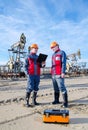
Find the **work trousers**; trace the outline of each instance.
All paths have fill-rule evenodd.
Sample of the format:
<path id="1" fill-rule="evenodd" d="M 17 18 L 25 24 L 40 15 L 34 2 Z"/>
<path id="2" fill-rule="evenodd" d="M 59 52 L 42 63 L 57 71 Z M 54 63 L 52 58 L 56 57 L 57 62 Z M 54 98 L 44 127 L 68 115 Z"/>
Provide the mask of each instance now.
<path id="1" fill-rule="evenodd" d="M 27 84 L 27 92 L 29 93 L 33 91 L 37 92 L 39 90 L 40 76 L 38 75 L 28 75 Z"/>
<path id="2" fill-rule="evenodd" d="M 66 93 L 67 93 L 66 87 L 64 83 L 64 78 L 61 78 L 60 75 L 54 75 L 53 74 L 52 79 L 54 90 L 57 94 L 60 90 L 63 94 Z"/>

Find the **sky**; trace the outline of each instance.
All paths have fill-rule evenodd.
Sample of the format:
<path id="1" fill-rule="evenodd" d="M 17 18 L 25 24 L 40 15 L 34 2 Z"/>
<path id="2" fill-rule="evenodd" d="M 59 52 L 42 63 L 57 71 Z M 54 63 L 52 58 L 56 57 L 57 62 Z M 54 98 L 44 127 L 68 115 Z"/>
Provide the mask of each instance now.
<path id="1" fill-rule="evenodd" d="M 26 50 L 32 43 L 37 43 L 39 47 L 38 54 L 42 52 L 43 53 L 48 55 L 48 57 L 46 62 L 46 66 L 51 66 L 51 62 L 52 50 L 50 49 L 50 45 L 52 41 L 57 41 L 60 47 L 60 49 L 65 51 L 67 55 L 69 54 L 76 53 L 80 48 L 81 54 L 81 59 L 78 59 L 80 63 L 80 61 L 84 62 L 88 62 L 88 11 L 88 0 L 0 0 L 0 66 L 1 64 L 5 64 L 8 62 L 9 58 L 9 54 L 8 49 L 11 48 L 11 45 L 19 41 L 20 36 L 23 32 L 24 33 L 26 37 L 26 42 L 25 46 Z"/>

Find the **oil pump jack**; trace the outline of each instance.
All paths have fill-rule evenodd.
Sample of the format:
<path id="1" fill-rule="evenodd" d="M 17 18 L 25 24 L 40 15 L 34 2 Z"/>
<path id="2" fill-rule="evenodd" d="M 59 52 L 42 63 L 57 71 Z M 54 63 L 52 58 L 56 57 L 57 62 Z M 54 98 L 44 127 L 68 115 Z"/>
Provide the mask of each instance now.
<path id="1" fill-rule="evenodd" d="M 80 49 L 75 53 L 74 53 L 67 55 L 67 66 L 66 64 L 67 70 L 66 69 L 67 73 L 77 72 L 79 68 L 78 64 L 77 63 L 78 59 L 81 59 L 81 54 Z"/>
<path id="2" fill-rule="evenodd" d="M 8 64 L 8 68 L 9 72 L 20 73 L 21 71 L 22 66 L 23 68 L 23 63 L 22 59 L 24 59 L 26 55 L 25 48 L 26 41 L 26 37 L 23 32 L 20 37 L 20 40 L 12 45 L 10 49 L 8 49 L 9 53 L 9 60 L 7 64 Z"/>

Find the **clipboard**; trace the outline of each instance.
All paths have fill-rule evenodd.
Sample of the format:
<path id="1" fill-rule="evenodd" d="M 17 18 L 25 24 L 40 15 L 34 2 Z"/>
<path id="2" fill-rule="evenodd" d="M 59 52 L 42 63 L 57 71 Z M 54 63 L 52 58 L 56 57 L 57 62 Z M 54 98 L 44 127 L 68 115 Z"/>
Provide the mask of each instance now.
<path id="1" fill-rule="evenodd" d="M 48 56 L 48 55 L 40 53 L 38 57 L 37 62 L 41 63 L 42 62 L 46 61 L 46 60 Z"/>

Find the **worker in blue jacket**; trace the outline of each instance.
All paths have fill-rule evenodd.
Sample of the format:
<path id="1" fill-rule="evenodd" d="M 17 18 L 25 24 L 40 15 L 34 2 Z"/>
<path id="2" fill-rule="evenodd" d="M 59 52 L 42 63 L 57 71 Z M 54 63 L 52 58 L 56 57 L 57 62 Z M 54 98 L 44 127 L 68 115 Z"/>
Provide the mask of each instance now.
<path id="1" fill-rule="evenodd" d="M 33 105 L 38 105 L 38 103 L 36 101 L 37 93 L 39 89 L 39 86 L 38 88 L 40 81 L 40 69 L 41 67 L 45 67 L 45 62 L 40 63 L 38 62 L 37 61 L 38 57 L 37 53 L 38 49 L 38 45 L 34 43 L 34 45 L 33 43 L 30 47 L 30 52 L 27 57 L 25 61 L 25 70 L 27 74 L 28 78 L 27 82 L 26 97 L 26 106 L 29 107 L 30 106 L 29 101 L 30 96 L 32 91 L 33 91 L 32 102 Z"/>

